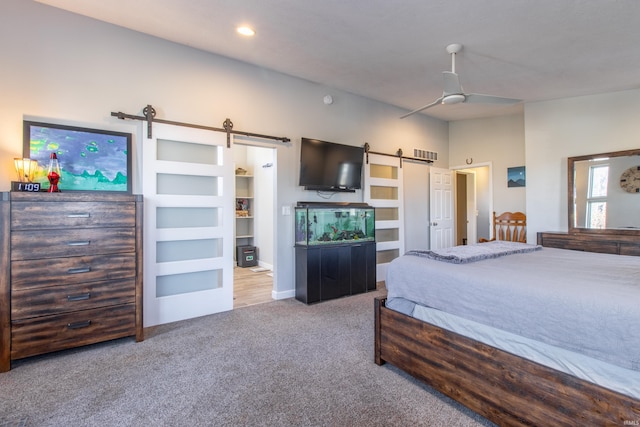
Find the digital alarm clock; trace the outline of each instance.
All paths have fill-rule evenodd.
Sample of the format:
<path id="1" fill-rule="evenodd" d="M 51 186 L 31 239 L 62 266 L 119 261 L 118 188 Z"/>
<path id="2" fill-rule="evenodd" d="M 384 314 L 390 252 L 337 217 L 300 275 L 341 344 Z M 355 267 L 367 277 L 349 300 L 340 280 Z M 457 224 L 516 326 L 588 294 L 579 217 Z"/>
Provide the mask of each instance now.
<path id="1" fill-rule="evenodd" d="M 20 182 L 16 182 L 12 181 L 11 186 L 11 191 L 30 192 L 37 192 L 41 191 L 41 184 L 39 183 Z"/>

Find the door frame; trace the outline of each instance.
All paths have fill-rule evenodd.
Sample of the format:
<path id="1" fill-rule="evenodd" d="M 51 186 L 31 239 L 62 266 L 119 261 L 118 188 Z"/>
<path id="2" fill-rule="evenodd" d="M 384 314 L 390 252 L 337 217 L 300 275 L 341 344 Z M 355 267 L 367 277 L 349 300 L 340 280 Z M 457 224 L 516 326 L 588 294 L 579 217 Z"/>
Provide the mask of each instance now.
<path id="1" fill-rule="evenodd" d="M 278 263 L 278 201 L 278 147 L 272 143 L 265 142 L 252 137 L 247 137 L 240 135 L 234 135 L 231 148 L 233 150 L 235 145 L 242 145 L 248 147 L 255 147 L 273 150 L 273 190 L 273 206 L 271 226 L 273 231 L 273 236 L 272 251 L 273 255 L 272 274 L 272 287 L 271 296 L 273 300 L 288 298 L 291 296 L 287 293 L 284 295 L 277 292 L 278 272 L 276 267 Z M 235 250 L 235 232 L 234 234 L 234 252 Z M 254 230 L 256 226 L 256 221 L 254 218 Z M 255 181 L 254 183 L 254 192 L 255 190 Z M 235 273 L 233 278 L 235 281 Z"/>
<path id="2" fill-rule="evenodd" d="M 477 200 L 476 189 L 476 170 L 464 169 L 466 170 L 454 170 L 455 176 L 455 202 L 455 221 L 456 227 L 454 239 L 458 245 L 462 231 L 457 228 L 461 224 L 460 217 L 463 216 L 466 220 L 466 226 L 465 241 L 461 244 L 471 244 L 477 242 L 477 208 L 476 204 Z M 464 189 L 464 194 L 458 194 L 460 189 L 459 183 L 464 180 L 465 184 Z M 458 203 L 462 201 L 464 198 L 464 211 Z"/>
<path id="3" fill-rule="evenodd" d="M 492 213 L 494 210 L 493 178 L 492 162 L 490 160 L 489 162 L 485 162 L 469 164 L 454 166 L 450 168 L 453 171 L 457 171 L 479 169 L 479 168 L 488 167 L 488 180 L 489 208 L 487 214 L 488 222 L 488 226 L 491 233 L 492 221 Z M 474 202 L 477 211 L 477 189 L 474 198 L 475 198 Z M 476 222 L 476 238 L 478 228 Z M 457 228 L 456 230 L 455 230 L 457 235 Z M 476 220 L 477 222 L 477 215 Z M 476 184 L 477 187 L 477 181 Z M 457 209 L 456 212 L 457 215 Z"/>

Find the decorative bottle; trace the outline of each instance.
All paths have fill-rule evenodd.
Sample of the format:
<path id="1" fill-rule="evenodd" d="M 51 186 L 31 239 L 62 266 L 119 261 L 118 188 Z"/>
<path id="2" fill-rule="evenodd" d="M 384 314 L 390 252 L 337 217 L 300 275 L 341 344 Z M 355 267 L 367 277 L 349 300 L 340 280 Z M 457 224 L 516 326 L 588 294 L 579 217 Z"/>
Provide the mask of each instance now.
<path id="1" fill-rule="evenodd" d="M 56 153 L 54 152 L 50 154 L 50 159 L 48 171 L 48 175 L 47 175 L 50 185 L 48 192 L 59 192 L 58 185 L 61 175 L 60 169 Z"/>

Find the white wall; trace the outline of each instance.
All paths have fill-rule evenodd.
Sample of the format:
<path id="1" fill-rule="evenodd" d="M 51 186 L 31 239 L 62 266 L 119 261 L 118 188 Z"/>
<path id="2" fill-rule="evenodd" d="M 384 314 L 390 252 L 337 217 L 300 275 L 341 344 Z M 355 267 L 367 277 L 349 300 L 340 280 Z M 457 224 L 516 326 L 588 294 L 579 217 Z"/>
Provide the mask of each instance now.
<path id="1" fill-rule="evenodd" d="M 640 89 L 620 92 L 525 104 L 524 116 L 507 116 L 493 118 L 450 122 L 449 162 L 452 167 L 464 165 L 466 159 L 473 159 L 473 163 L 491 162 L 493 169 L 493 186 L 494 208 L 495 212 L 520 210 L 526 213 L 528 218 L 528 242 L 535 242 L 537 231 L 564 231 L 568 230 L 567 157 L 640 148 Z M 507 188 L 506 168 L 525 164 L 526 168 L 526 188 Z"/>
<path id="2" fill-rule="evenodd" d="M 621 92 L 571 98 L 553 101 L 532 103 L 525 105 L 525 148 L 527 172 L 527 191 L 526 206 L 528 217 L 528 241 L 535 242 L 537 231 L 568 231 L 567 157 L 640 148 L 640 89 Z"/>
<path id="3" fill-rule="evenodd" d="M 465 165 L 472 160 L 471 169 L 474 165 L 490 162 L 492 166 L 493 198 L 493 210 L 499 213 L 507 211 L 518 211 L 525 212 L 527 188 L 507 188 L 507 168 L 525 165 L 524 117 L 520 114 L 490 118 L 456 121 L 450 123 L 449 155 L 449 167 L 456 167 Z M 477 182 L 479 192 L 487 193 L 487 189 L 482 187 L 482 183 L 488 180 Z"/>
<path id="4" fill-rule="evenodd" d="M 140 166 L 136 156 L 144 142 L 139 139 L 140 123 L 119 121 L 109 115 L 116 111 L 139 115 L 147 104 L 153 105 L 159 118 L 218 127 L 229 117 L 237 130 L 289 137 L 293 142 L 277 147 L 276 231 L 278 238 L 275 259 L 275 278 L 277 295 L 291 296 L 294 288 L 293 235 L 293 216 L 281 216 L 281 206 L 294 204 L 300 200 L 323 200 L 297 186 L 299 162 L 299 141 L 302 136 L 354 145 L 370 142 L 371 150 L 394 153 L 400 148 L 407 154 L 418 148 L 438 152 L 441 158 L 435 166 L 448 167 L 448 123 L 421 115 L 399 120 L 403 110 L 306 81 L 186 47 L 29 1 L 19 0 L 3 0 L 0 4 L 0 50 L 2 57 L 0 76 L 0 191 L 7 191 L 15 175 L 11 159 L 22 156 L 22 120 L 27 117 L 130 132 L 134 133 L 135 147 L 133 155 L 136 175 L 133 179 L 134 191 L 140 191 Z M 362 201 L 362 193 L 340 194 L 331 200 Z M 322 100 L 327 93 L 336 101 L 331 105 L 325 105 Z"/>
<path id="5" fill-rule="evenodd" d="M 254 242 L 258 256 L 259 265 L 263 267 L 273 269 L 274 263 L 274 217 L 277 213 L 274 204 L 274 187 L 276 167 L 274 156 L 275 154 L 274 149 L 263 147 L 248 147 L 247 151 L 249 163 L 252 165 L 254 178 L 254 200 L 255 204 L 254 227 Z"/>

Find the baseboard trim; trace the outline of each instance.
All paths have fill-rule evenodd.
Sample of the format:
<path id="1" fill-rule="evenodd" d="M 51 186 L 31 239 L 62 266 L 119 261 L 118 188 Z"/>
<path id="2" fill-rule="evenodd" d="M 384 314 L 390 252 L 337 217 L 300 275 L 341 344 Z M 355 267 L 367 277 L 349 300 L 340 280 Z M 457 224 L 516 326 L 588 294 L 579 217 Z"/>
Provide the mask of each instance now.
<path id="1" fill-rule="evenodd" d="M 295 297 L 295 291 L 293 288 L 292 290 L 282 291 L 279 292 L 274 290 L 272 292 L 272 297 L 274 300 L 278 300 L 291 298 Z"/>

